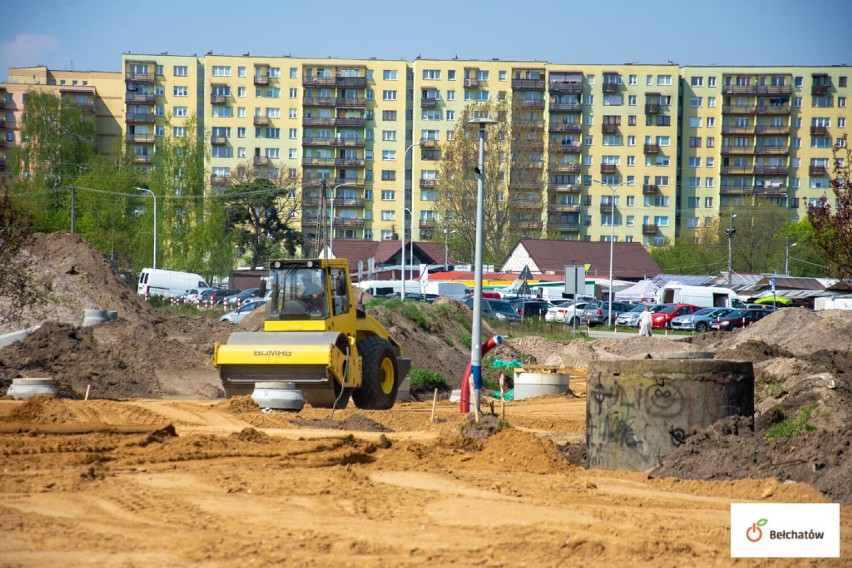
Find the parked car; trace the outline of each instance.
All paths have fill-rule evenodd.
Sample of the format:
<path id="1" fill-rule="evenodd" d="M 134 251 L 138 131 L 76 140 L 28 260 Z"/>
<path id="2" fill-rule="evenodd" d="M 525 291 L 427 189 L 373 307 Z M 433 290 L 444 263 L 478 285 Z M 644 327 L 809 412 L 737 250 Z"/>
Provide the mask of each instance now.
<path id="1" fill-rule="evenodd" d="M 233 323 L 236 324 L 240 322 L 243 318 L 256 309 L 266 304 L 267 301 L 263 299 L 257 299 L 259 300 L 248 301 L 238 308 L 221 316 L 220 321 Z"/>
<path id="2" fill-rule="evenodd" d="M 523 317 L 529 319 L 529 318 L 542 319 L 547 310 L 553 306 L 553 304 L 547 301 L 533 298 L 517 298 L 509 301 L 517 312 Z"/>
<path id="3" fill-rule="evenodd" d="M 710 328 L 717 331 L 730 331 L 750 325 L 761 319 L 770 313 L 763 310 L 739 309 L 735 309 L 721 318 L 711 321 Z"/>
<path id="4" fill-rule="evenodd" d="M 583 310 L 588 302 L 586 301 L 569 301 L 549 308 L 545 314 L 545 321 L 564 323 L 572 326 L 580 320 Z"/>
<path id="5" fill-rule="evenodd" d="M 628 311 L 626 312 L 620 313 L 616 319 L 616 325 L 619 326 L 638 327 L 639 323 L 639 316 L 647 306 L 652 313 L 659 311 L 666 306 L 663 304 L 638 304 Z"/>
<path id="6" fill-rule="evenodd" d="M 231 308 L 242 304 L 251 299 L 259 299 L 260 288 L 249 288 L 230 296 L 225 297 L 222 302 L 225 308 Z"/>
<path id="7" fill-rule="evenodd" d="M 592 325 L 605 325 L 609 323 L 610 319 L 609 315 L 610 311 L 610 302 L 603 300 L 597 300 L 587 304 L 583 310 L 582 319 Z M 611 322 L 615 322 L 619 314 L 629 311 L 633 306 L 626 303 L 613 301 L 611 304 L 612 314 Z"/>
<path id="8" fill-rule="evenodd" d="M 663 308 L 652 314 L 652 329 L 670 329 L 671 320 L 679 316 L 692 314 L 702 308 L 697 306 L 686 304 L 665 304 Z"/>
<path id="9" fill-rule="evenodd" d="M 523 318 L 512 306 L 510 303 L 502 300 L 487 298 L 483 298 L 481 306 L 482 317 L 499 320 L 509 324 L 521 322 Z M 463 303 L 471 309 L 473 306 L 473 297 L 466 297 Z"/>
<path id="10" fill-rule="evenodd" d="M 670 329 L 675 330 L 704 332 L 709 329 L 712 322 L 725 316 L 733 310 L 733 308 L 721 308 L 710 307 L 703 308 L 691 314 L 678 316 L 672 319 L 670 323 Z"/>

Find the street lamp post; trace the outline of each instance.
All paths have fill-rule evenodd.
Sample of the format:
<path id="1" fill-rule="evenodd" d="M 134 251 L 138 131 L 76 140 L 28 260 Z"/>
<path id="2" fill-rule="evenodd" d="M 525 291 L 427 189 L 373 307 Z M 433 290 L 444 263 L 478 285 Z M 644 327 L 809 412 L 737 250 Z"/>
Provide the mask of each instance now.
<path id="1" fill-rule="evenodd" d="M 147 192 L 151 195 L 153 199 L 154 209 L 153 232 L 153 268 L 157 269 L 157 201 L 156 194 L 151 190 L 147 188 L 134 187 L 134 189 Z"/>
<path id="2" fill-rule="evenodd" d="M 471 363 L 470 368 L 474 386 L 474 398 L 473 403 L 478 410 L 479 406 L 482 386 L 481 364 L 482 356 L 482 300 L 483 278 L 483 231 L 484 209 L 484 148 L 486 125 L 494 124 L 498 121 L 488 118 L 475 118 L 468 121 L 467 124 L 478 126 L 479 136 L 478 166 L 475 171 L 477 178 L 477 192 L 475 246 L 475 288 L 473 300 L 473 314 L 471 348 Z M 461 388 L 468 388 L 466 384 Z"/>
<path id="3" fill-rule="evenodd" d="M 443 230 L 445 239 L 444 256 L 444 272 L 448 271 L 448 235 L 457 232 L 454 230 L 450 231 L 445 227 Z"/>
<path id="4" fill-rule="evenodd" d="M 330 198 L 330 206 L 331 214 L 329 236 L 329 257 L 333 257 L 333 243 L 334 231 L 333 227 L 334 221 L 334 200 L 338 189 L 342 187 L 347 186 L 358 185 L 354 182 L 345 182 L 335 186 L 332 190 Z"/>
<path id="5" fill-rule="evenodd" d="M 732 282 L 732 238 L 736 231 L 736 230 L 733 226 L 733 221 L 737 218 L 737 214 L 731 213 L 730 219 L 730 223 L 729 227 L 725 229 L 728 241 L 728 285 L 730 286 Z"/>
<path id="6" fill-rule="evenodd" d="M 608 325 L 612 327 L 612 312 L 613 290 L 613 278 L 614 242 L 615 198 L 618 187 L 625 185 L 632 185 L 632 182 L 623 181 L 617 184 L 612 184 L 604 182 L 600 180 L 592 179 L 592 181 L 609 188 L 612 195 L 612 199 L 610 203 L 611 218 L 610 221 L 610 243 L 609 266 L 609 272 Z"/>
<path id="7" fill-rule="evenodd" d="M 405 299 L 405 213 L 406 209 L 405 204 L 406 186 L 406 169 L 405 165 L 406 157 L 413 147 L 421 145 L 422 140 L 411 144 L 405 149 L 403 157 L 403 187 L 401 199 L 401 231 L 400 235 L 401 249 L 401 268 L 402 282 L 400 298 Z M 412 231 L 412 240 L 413 238 L 413 229 Z"/>
<path id="8" fill-rule="evenodd" d="M 410 254 L 409 261 L 409 279 L 413 279 L 413 262 L 414 258 L 413 253 L 413 246 L 414 242 L 413 237 L 413 222 L 414 224 L 413 211 L 408 208 L 404 208 L 404 212 L 407 212 L 411 220 L 411 226 L 412 236 L 409 242 L 409 250 Z M 405 284 L 404 267 L 403 269 L 403 289 Z"/>
<path id="9" fill-rule="evenodd" d="M 797 242 L 789 243 L 790 237 L 786 237 L 785 240 L 786 245 L 785 250 L 785 259 L 784 270 L 785 276 L 789 276 L 789 252 L 790 248 L 797 246 Z"/>

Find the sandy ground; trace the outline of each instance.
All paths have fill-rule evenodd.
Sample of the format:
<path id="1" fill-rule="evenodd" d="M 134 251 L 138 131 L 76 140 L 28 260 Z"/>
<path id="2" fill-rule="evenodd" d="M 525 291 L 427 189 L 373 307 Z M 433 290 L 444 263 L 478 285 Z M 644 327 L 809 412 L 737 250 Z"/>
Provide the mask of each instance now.
<path id="1" fill-rule="evenodd" d="M 504 416 L 511 427 L 497 433 L 460 427 L 467 421 L 455 404 L 440 400 L 432 422 L 432 402 L 401 403 L 389 412 L 367 412 L 352 408 L 334 413 L 308 407 L 297 413 L 261 411 L 247 396 L 219 402 L 152 399 L 83 401 L 41 397 L 27 401 L 0 400 L 0 444 L 4 461 L 0 478 L 0 566 L 566 566 L 601 560 L 632 566 L 730 566 L 730 502 L 828 502 L 827 498 L 807 484 L 766 480 L 696 481 L 652 477 L 645 473 L 590 470 L 570 465 L 557 447 L 585 438 L 585 384 L 571 384 L 576 395 L 555 395 L 507 403 Z M 842 507 L 841 560 L 852 555 L 852 513 Z M 778 565 L 845 565 L 840 560 L 792 561 Z M 738 560 L 737 565 L 765 565 L 765 561 Z"/>

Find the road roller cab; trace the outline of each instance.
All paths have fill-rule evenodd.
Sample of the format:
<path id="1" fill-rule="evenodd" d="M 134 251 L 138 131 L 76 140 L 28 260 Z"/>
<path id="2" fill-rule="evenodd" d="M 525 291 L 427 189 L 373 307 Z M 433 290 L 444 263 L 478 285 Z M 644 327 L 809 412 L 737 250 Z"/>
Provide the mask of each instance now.
<path id="1" fill-rule="evenodd" d="M 381 324 L 356 305 L 346 259 L 315 259 L 311 260 L 276 260 L 271 262 L 268 281 L 269 294 L 263 332 L 238 332 L 231 335 L 226 344 L 216 344 L 214 352 L 214 365 L 218 368 L 226 396 L 251 395 L 256 382 L 285 381 L 301 391 L 311 406 L 345 408 L 350 398 L 360 409 L 387 409 L 393 406 L 399 386 L 410 366 L 410 360 L 403 357 L 401 347 Z"/>

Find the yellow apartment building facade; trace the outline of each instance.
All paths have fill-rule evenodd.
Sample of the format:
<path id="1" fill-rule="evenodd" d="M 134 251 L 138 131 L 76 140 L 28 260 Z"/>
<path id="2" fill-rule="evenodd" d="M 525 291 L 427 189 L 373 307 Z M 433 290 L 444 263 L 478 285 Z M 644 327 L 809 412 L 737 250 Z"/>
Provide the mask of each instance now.
<path id="1" fill-rule="evenodd" d="M 150 163 L 159 136 L 200 136 L 208 149 L 209 190 L 217 191 L 247 171 L 293 188 L 301 203 L 298 221 L 309 245 L 323 237 L 321 220 L 332 216 L 333 239 L 397 239 L 406 214 L 406 238 L 440 241 L 445 225 L 438 212 L 441 151 L 471 102 L 510 101 L 510 129 L 525 132 L 524 161 L 509 168 L 508 188 L 512 228 L 527 237 L 603 241 L 611 239 L 659 247 L 679 239 L 696 240 L 745 200 L 769 199 L 789 209 L 793 221 L 806 213 L 808 204 L 828 194 L 831 147 L 840 143 L 850 117 L 848 67 L 681 67 L 677 65 L 579 64 L 491 60 L 369 60 L 214 55 L 201 56 L 123 54 L 121 74 L 91 73 L 86 77 L 38 68 L 17 68 L 0 90 L 5 105 L 17 108 L 12 92 L 32 83 L 88 92 L 98 115 L 99 147 L 108 148 L 107 140 L 123 136 L 126 151 L 141 168 Z M 14 145 L 15 118 L 6 111 L 3 134 Z M 187 120 L 197 116 L 197 130 L 188 133 Z"/>

